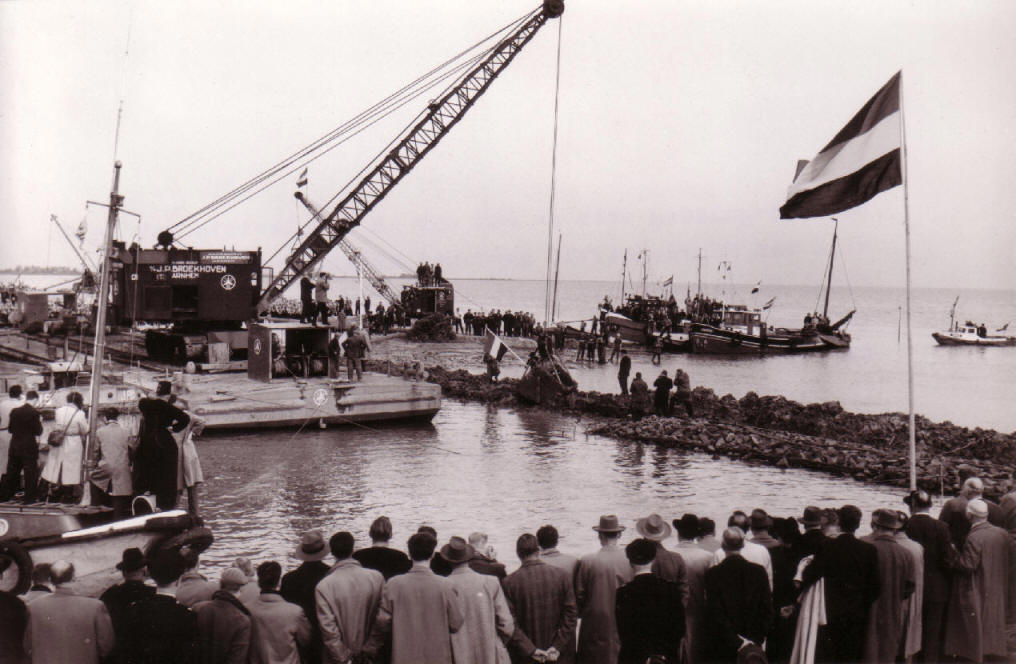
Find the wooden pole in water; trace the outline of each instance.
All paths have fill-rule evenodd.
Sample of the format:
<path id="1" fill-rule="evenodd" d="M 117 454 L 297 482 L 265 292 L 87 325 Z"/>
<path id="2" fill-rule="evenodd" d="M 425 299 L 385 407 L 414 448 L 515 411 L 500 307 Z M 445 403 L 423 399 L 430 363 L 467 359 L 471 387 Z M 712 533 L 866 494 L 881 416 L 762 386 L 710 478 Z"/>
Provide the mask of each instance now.
<path id="1" fill-rule="evenodd" d="M 901 152 L 904 200 L 904 215 L 906 266 L 906 300 L 907 346 L 908 402 L 908 424 L 910 487 L 912 491 L 917 488 L 916 467 L 916 437 L 914 399 L 913 352 L 911 310 L 911 253 L 909 211 L 909 195 L 907 169 L 907 151 L 905 125 L 905 117 L 903 99 L 903 80 L 901 71 L 900 81 Z"/>

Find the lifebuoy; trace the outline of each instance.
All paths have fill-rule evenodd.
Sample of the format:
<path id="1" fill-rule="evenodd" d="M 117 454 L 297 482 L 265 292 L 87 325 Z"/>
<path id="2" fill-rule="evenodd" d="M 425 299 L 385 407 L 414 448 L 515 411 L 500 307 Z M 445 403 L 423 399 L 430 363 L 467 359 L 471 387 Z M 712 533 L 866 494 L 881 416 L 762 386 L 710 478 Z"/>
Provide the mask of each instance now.
<path id="1" fill-rule="evenodd" d="M 17 595 L 26 592 L 31 584 L 31 575 L 33 566 L 30 554 L 22 545 L 13 540 L 0 541 L 0 589 Z"/>

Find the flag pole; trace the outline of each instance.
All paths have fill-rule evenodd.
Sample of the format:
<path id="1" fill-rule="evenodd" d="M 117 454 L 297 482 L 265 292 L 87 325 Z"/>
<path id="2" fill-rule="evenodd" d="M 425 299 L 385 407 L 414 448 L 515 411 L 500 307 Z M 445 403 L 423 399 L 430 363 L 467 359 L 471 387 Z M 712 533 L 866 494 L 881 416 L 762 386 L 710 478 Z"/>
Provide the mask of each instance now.
<path id="1" fill-rule="evenodd" d="M 904 200 L 904 214 L 906 269 L 906 312 L 907 346 L 908 402 L 909 475 L 910 490 L 916 490 L 917 486 L 916 465 L 916 436 L 914 400 L 913 351 L 911 316 L 911 251 L 909 213 L 909 193 L 907 169 L 907 153 L 902 70 L 900 76 L 900 112 L 902 173 Z"/>

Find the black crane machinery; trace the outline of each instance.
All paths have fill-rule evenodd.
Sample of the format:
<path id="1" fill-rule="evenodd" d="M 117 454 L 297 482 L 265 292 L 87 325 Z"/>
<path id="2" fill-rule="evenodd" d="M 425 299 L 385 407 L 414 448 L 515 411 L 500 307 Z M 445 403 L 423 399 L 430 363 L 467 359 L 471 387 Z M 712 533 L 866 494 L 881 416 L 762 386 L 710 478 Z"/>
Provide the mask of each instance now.
<path id="1" fill-rule="evenodd" d="M 148 332 L 146 340 L 150 354 L 182 359 L 196 359 L 204 353 L 207 341 L 228 342 L 232 349 L 247 348 L 241 337 L 243 324 L 264 314 L 276 299 L 338 245 L 362 270 L 377 291 L 390 302 L 403 303 L 373 270 L 344 238 L 419 162 L 450 131 L 548 20 L 562 16 L 564 0 L 544 0 L 543 4 L 478 60 L 460 80 L 438 99 L 430 102 L 421 120 L 409 127 L 393 143 L 394 147 L 366 169 L 366 175 L 343 195 L 332 210 L 324 215 L 304 201 L 317 224 L 303 239 L 276 274 L 262 270 L 261 251 L 203 250 L 172 247 L 176 241 L 170 229 L 159 233 L 160 248 L 148 250 L 117 243 L 113 265 L 115 275 L 114 302 L 120 324 L 136 322 L 171 323 L 174 329 Z M 170 228 L 195 223 L 188 218 Z M 225 197 L 203 209 L 215 209 Z"/>
<path id="2" fill-rule="evenodd" d="M 317 226 L 292 253 L 284 265 L 265 290 L 257 304 L 257 312 L 261 313 L 309 268 L 335 247 L 448 132 L 463 116 L 536 33 L 549 19 L 559 17 L 564 11 L 564 0 L 544 0 L 542 9 L 504 39 L 440 99 L 432 102 L 423 118 L 408 130 L 390 151 L 380 159 L 360 182 L 346 194 L 330 213 L 321 218 Z"/>

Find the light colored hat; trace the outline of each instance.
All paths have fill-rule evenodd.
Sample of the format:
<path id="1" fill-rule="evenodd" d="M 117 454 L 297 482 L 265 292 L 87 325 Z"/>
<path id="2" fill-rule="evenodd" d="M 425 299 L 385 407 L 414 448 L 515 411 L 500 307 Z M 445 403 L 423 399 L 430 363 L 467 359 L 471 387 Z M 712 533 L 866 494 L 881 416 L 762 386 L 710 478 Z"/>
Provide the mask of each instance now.
<path id="1" fill-rule="evenodd" d="M 984 500 L 978 499 L 973 499 L 968 502 L 966 509 L 966 513 L 973 517 L 980 519 L 984 519 L 988 517 L 988 505 Z"/>
<path id="2" fill-rule="evenodd" d="M 624 530 L 625 526 L 619 524 L 619 521 L 616 515 L 611 514 L 609 515 L 601 515 L 598 526 L 593 526 L 594 531 L 607 533 L 618 533 Z"/>
<path id="3" fill-rule="evenodd" d="M 240 568 L 230 567 L 223 571 L 220 578 L 220 587 L 223 588 L 230 586 L 240 587 L 244 585 L 249 581 L 247 577 Z"/>
<path id="4" fill-rule="evenodd" d="M 671 526 L 659 515 L 654 513 L 644 518 L 638 519 L 636 523 L 636 531 L 643 537 L 650 540 L 658 542 L 668 538 L 671 534 Z"/>
<path id="5" fill-rule="evenodd" d="M 301 543 L 292 554 L 295 558 L 305 561 L 317 561 L 321 560 L 327 556 L 329 551 L 323 536 L 320 530 L 311 530 L 304 532 L 301 536 Z"/>

